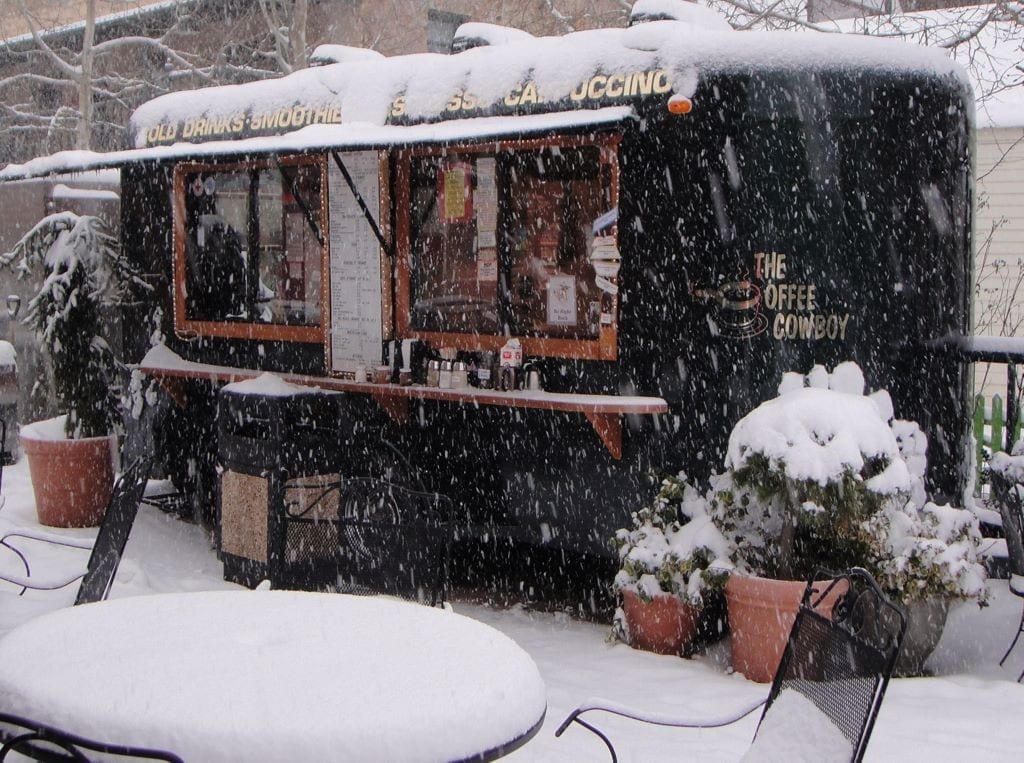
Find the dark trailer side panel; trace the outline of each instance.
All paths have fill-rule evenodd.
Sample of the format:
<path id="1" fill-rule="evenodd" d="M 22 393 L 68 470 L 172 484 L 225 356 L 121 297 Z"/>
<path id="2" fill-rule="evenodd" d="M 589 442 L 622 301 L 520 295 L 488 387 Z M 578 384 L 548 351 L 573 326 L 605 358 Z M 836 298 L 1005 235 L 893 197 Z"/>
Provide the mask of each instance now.
<path id="1" fill-rule="evenodd" d="M 972 278 L 970 104 L 958 82 L 867 71 L 734 73 L 705 77 L 693 99 L 696 108 L 684 118 L 653 114 L 643 131 L 629 131 L 622 145 L 622 212 L 619 236 L 623 252 L 620 366 L 640 393 L 660 395 L 670 403 L 669 430 L 679 429 L 672 454 L 695 477 L 718 469 L 731 425 L 760 402 L 773 396 L 783 373 L 854 360 L 863 368 L 869 387 L 889 389 L 897 416 L 918 421 L 930 436 L 928 480 L 934 493 L 959 502 L 969 474 L 968 369 L 933 350 L 943 338 L 969 334 Z"/>

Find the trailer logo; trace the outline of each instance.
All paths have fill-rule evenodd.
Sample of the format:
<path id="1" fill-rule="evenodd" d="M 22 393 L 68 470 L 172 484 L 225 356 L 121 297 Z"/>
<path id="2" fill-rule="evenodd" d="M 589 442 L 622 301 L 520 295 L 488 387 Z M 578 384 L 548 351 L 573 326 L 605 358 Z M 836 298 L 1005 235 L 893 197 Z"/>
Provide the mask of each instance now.
<path id="1" fill-rule="evenodd" d="M 754 254 L 755 278 L 764 283 L 763 292 L 764 308 L 776 312 L 770 322 L 772 336 L 778 340 L 845 340 L 851 314 L 826 313 L 820 311 L 817 286 L 812 283 L 796 283 L 787 281 L 787 254 L 778 252 L 759 252 Z"/>

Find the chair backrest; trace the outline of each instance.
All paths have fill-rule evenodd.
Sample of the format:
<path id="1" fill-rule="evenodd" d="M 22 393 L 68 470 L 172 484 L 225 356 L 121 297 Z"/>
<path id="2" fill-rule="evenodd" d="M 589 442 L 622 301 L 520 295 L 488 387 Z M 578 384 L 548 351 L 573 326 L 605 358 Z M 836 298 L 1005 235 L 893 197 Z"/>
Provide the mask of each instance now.
<path id="1" fill-rule="evenodd" d="M 122 556 L 152 468 L 153 456 L 148 454 L 136 458 L 121 474 L 115 485 L 93 547 L 87 567 L 76 597 L 75 605 L 105 600 L 111 586 Z"/>
<path id="2" fill-rule="evenodd" d="M 841 575 L 819 572 L 810 579 L 752 744 L 752 752 L 770 759 L 778 752 L 789 758 L 802 743 L 814 758 L 861 761 L 902 642 L 907 623 L 902 612 L 887 599 L 869 573 L 857 567 Z M 814 608 L 838 587 L 846 587 L 828 617 Z M 823 579 L 834 578 L 827 586 L 817 582 Z"/>
<path id="3" fill-rule="evenodd" d="M 993 496 L 1000 512 L 1011 573 L 1018 576 L 1024 576 L 1024 486 L 993 470 L 992 479 Z"/>
<path id="4" fill-rule="evenodd" d="M 105 760 L 112 756 L 135 760 L 139 759 L 160 760 L 169 763 L 184 763 L 180 757 L 166 751 L 106 743 L 87 739 L 29 719 L 5 713 L 0 713 L 0 763 L 7 760 L 10 754 L 14 753 L 12 760 L 20 760 L 22 755 L 38 760 L 55 761 L 63 760 L 88 762 L 93 759 L 86 752 L 101 753 Z"/>
<path id="5" fill-rule="evenodd" d="M 447 594 L 449 554 L 454 531 L 451 499 L 444 495 L 412 489 L 374 478 L 343 479 L 338 511 L 339 583 L 343 590 L 392 594 L 434 605 L 443 603 Z"/>

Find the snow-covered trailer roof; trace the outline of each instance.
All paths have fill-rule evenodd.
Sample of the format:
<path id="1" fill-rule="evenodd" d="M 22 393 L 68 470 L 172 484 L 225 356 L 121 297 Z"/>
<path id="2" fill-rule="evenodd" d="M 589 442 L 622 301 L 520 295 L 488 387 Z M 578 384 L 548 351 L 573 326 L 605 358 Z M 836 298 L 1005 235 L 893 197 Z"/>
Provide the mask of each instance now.
<path id="1" fill-rule="evenodd" d="M 962 68 L 937 50 L 869 37 L 810 33 L 728 31 L 683 21 L 655 21 L 626 28 L 583 31 L 560 37 L 524 39 L 512 36 L 501 44 L 474 48 L 456 55 L 424 54 L 350 60 L 303 70 L 278 79 L 167 94 L 140 106 L 129 121 L 129 150 L 100 155 L 66 152 L 2 170 L 0 180 L 57 172 L 199 156 L 280 153 L 328 148 L 365 148 L 490 138 L 607 124 L 663 106 L 670 97 L 693 97 L 701 77 L 714 72 L 867 70 L 948 78 L 969 97 L 970 83 Z"/>
<path id="2" fill-rule="evenodd" d="M 506 44 L 474 48 L 457 55 L 420 54 L 350 62 L 312 68 L 275 80 L 164 95 L 139 107 L 129 122 L 129 141 L 135 149 L 184 141 L 194 142 L 287 133 L 316 124 L 406 125 L 485 116 L 511 116 L 622 105 L 638 106 L 652 97 L 693 96 L 701 73 L 734 69 L 833 69 L 863 68 L 921 72 L 958 78 L 969 88 L 967 77 L 942 52 L 885 40 L 823 34 L 717 31 L 678 21 L 659 21 L 622 29 L 591 30 L 563 36 L 522 40 L 510 39 Z"/>

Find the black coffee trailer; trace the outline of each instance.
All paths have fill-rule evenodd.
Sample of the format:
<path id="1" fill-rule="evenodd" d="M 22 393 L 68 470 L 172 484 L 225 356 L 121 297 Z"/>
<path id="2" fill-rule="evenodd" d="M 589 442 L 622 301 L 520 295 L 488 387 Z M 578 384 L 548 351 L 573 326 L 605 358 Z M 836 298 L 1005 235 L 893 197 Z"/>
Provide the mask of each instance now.
<path id="1" fill-rule="evenodd" d="M 124 308 L 126 358 L 173 394 L 172 420 L 156 433 L 159 449 L 174 480 L 211 507 L 217 457 L 218 387 L 270 371 L 297 385 L 338 392 L 335 462 L 341 477 L 379 475 L 449 497 L 462 520 L 456 570 L 464 579 L 542 594 L 573 578 L 595 589 L 611 580 L 609 538 L 654 492 L 648 475 L 685 471 L 697 480 L 720 468 L 730 427 L 775 391 L 783 372 L 855 360 L 872 388 L 888 388 L 900 417 L 917 420 L 930 436 L 928 485 L 934 495 L 961 498 L 969 475 L 969 366 L 934 349 L 949 338 L 971 334 L 972 93 L 961 72 L 939 52 L 863 37 L 711 30 L 675 20 L 477 47 L 458 54 L 344 60 L 276 80 L 165 96 L 141 107 L 132 118 L 130 151 L 64 162 L 122 166 L 123 250 L 152 285 Z M 518 350 L 527 366 L 503 372 L 499 357 Z"/>

